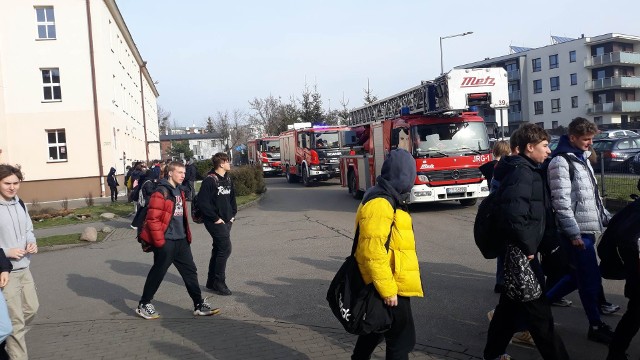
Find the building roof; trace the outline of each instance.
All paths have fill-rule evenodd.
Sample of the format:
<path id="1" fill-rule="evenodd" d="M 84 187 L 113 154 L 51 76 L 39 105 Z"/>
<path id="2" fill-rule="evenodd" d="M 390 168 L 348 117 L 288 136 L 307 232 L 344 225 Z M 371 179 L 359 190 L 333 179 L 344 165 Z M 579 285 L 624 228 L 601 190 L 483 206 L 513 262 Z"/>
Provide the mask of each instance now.
<path id="1" fill-rule="evenodd" d="M 160 141 L 164 141 L 185 140 L 193 140 L 220 139 L 222 138 L 219 134 L 214 132 L 215 133 L 193 134 L 186 134 L 164 135 L 160 135 Z"/>

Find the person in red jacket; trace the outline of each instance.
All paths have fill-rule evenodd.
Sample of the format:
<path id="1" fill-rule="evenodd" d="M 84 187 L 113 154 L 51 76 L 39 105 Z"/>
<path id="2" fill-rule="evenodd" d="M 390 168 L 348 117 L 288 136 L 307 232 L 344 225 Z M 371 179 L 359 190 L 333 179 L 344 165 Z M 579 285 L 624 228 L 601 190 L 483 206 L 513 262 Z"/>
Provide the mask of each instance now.
<path id="1" fill-rule="evenodd" d="M 163 279 L 169 267 L 172 263 L 180 273 L 194 305 L 193 315 L 207 316 L 219 313 L 219 309 L 211 307 L 202 297 L 197 275 L 197 269 L 194 262 L 190 246 L 192 240 L 185 208 L 185 194 L 179 187 L 185 176 L 185 167 L 182 163 L 173 161 L 168 166 L 168 180 L 162 179 L 157 190 L 152 194 L 148 204 L 148 209 L 139 238 L 151 246 L 154 254 L 154 263 L 150 270 L 145 283 L 143 293 L 136 311 L 138 315 L 146 319 L 155 319 L 159 316 L 151 302 Z"/>

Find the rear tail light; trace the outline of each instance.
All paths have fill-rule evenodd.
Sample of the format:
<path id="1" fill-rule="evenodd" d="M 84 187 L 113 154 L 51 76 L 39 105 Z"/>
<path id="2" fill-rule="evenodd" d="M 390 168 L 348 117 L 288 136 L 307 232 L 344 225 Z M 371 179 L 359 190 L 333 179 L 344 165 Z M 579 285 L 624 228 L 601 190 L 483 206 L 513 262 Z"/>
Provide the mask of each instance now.
<path id="1" fill-rule="evenodd" d="M 610 151 L 604 151 L 603 154 L 603 158 L 606 158 L 610 159 L 618 157 L 617 156 L 617 154 Z"/>

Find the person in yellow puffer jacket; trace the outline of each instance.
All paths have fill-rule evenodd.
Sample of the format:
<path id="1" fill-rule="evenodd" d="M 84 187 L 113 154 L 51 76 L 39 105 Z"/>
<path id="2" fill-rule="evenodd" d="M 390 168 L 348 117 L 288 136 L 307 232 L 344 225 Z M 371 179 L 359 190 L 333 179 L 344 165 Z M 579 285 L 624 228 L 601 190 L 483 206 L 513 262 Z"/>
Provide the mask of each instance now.
<path id="1" fill-rule="evenodd" d="M 386 340 L 386 359 L 407 359 L 415 344 L 415 330 L 409 297 L 422 297 L 423 293 L 411 217 L 407 208 L 407 199 L 416 177 L 415 159 L 405 150 L 399 149 L 390 152 L 382 167 L 381 174 L 376 180 L 376 185 L 365 194 L 356 214 L 356 225 L 359 235 L 355 256 L 365 283 L 373 283 L 385 304 L 391 308 L 393 320 L 390 330 L 382 334 L 374 333 L 359 336 L 351 358 L 356 359 L 369 359 L 376 346 L 384 339 Z M 389 238 L 388 252 L 385 244 Z"/>

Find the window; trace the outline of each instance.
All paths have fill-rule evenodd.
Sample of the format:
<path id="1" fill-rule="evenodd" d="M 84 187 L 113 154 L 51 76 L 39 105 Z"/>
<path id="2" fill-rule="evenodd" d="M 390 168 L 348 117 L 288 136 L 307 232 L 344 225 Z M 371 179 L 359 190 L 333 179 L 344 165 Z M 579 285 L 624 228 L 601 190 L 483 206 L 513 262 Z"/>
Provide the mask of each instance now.
<path id="1" fill-rule="evenodd" d="M 67 161 L 67 156 L 66 137 L 64 129 L 59 129 L 55 130 L 47 130 L 47 135 L 49 155 L 49 162 L 54 162 Z"/>
<path id="2" fill-rule="evenodd" d="M 534 80 L 533 83 L 533 87 L 534 93 L 541 93 L 542 91 L 542 84 L 541 80 Z"/>
<path id="3" fill-rule="evenodd" d="M 602 121 L 602 116 L 598 116 L 594 117 L 594 122 L 598 125 L 602 125 L 603 119 Z"/>
<path id="4" fill-rule="evenodd" d="M 59 69 L 57 68 L 52 69 L 41 69 L 42 76 L 43 82 L 43 97 L 44 101 L 61 101 L 61 91 Z"/>
<path id="5" fill-rule="evenodd" d="M 544 129 L 544 122 L 536 122 L 536 125 L 543 129 Z"/>
<path id="6" fill-rule="evenodd" d="M 541 101 L 535 101 L 534 104 L 534 114 L 537 115 L 543 114 L 543 102 Z"/>
<path id="7" fill-rule="evenodd" d="M 569 54 L 569 61 L 572 62 L 576 62 L 576 51 L 570 51 Z"/>
<path id="8" fill-rule="evenodd" d="M 571 74 L 570 75 L 570 82 L 572 86 L 575 85 L 577 85 L 577 73 L 573 73 Z"/>
<path id="9" fill-rule="evenodd" d="M 574 108 L 578 108 L 578 96 L 575 96 L 571 97 L 571 107 Z"/>
<path id="10" fill-rule="evenodd" d="M 559 122 L 557 121 L 552 121 L 552 129 L 554 129 L 558 128 L 559 124 Z"/>
<path id="11" fill-rule="evenodd" d="M 551 111 L 552 113 L 556 113 L 561 111 L 560 101 L 559 97 L 558 99 L 551 99 Z"/>
<path id="12" fill-rule="evenodd" d="M 558 66 L 558 55 L 556 54 L 554 55 L 550 55 L 549 58 L 549 67 L 550 69 L 557 68 Z"/>
<path id="13" fill-rule="evenodd" d="M 35 7 L 36 13 L 38 35 L 38 39 L 55 39 L 56 37 L 55 20 L 53 7 Z"/>
<path id="14" fill-rule="evenodd" d="M 534 58 L 536 59 L 532 59 L 532 70 L 533 72 L 537 72 L 541 71 L 541 59 L 539 58 Z"/>
<path id="15" fill-rule="evenodd" d="M 551 77 L 550 80 L 550 89 L 551 91 L 555 91 L 560 89 L 559 78 L 560 77 Z"/>

